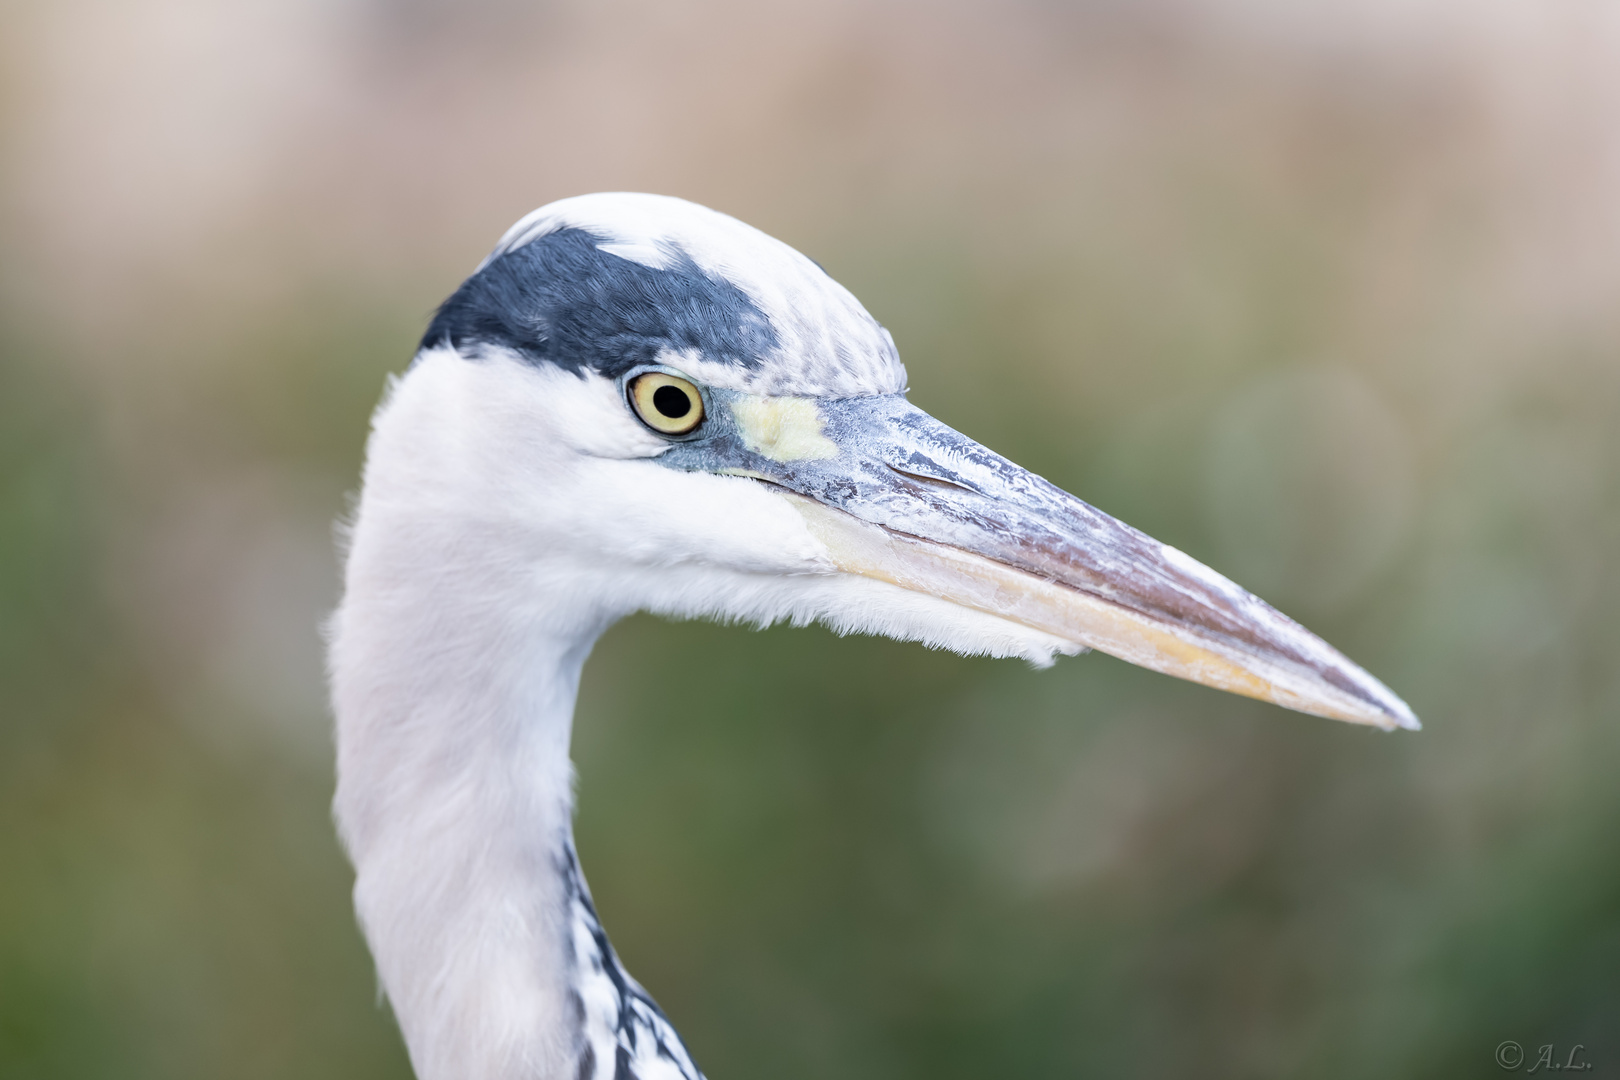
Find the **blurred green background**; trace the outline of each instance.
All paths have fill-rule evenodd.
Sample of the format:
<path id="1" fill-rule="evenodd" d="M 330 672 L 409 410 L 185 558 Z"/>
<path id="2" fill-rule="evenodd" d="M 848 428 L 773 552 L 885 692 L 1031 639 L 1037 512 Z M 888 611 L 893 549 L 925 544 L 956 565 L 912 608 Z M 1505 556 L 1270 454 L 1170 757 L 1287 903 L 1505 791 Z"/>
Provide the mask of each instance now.
<path id="1" fill-rule="evenodd" d="M 1264 0 L 1028 0 L 998 3 L 521 3 L 516 0 L 10 0 L 0 21 L 0 1077 L 405 1078 L 409 1070 L 349 910 L 349 872 L 330 829 L 331 754 L 317 625 L 336 597 L 332 527 L 356 481 L 369 412 L 441 300 L 517 216 L 556 197 L 603 188 L 678 193 L 735 214 L 815 256 L 895 333 L 921 406 L 1085 498 L 1239 579 L 1340 646 L 1412 702 L 1427 729 L 1390 736 L 1283 712 L 1087 656 L 1046 672 L 814 630 L 764 632 L 633 619 L 609 633 L 587 668 L 576 733 L 582 857 L 614 940 L 715 1080 L 745 1077 L 1464 1077 L 1497 1075 L 1497 1043 L 1584 1045 L 1597 1077 L 1620 1072 L 1620 220 L 1620 12 L 1606 0 L 1269 3 Z"/>

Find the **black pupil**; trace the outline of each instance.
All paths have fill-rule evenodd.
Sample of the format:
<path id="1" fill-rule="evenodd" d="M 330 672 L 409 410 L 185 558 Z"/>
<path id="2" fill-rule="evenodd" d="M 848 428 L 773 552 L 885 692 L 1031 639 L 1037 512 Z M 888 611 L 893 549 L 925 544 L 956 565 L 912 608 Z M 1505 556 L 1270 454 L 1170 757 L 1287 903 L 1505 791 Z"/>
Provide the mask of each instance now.
<path id="1" fill-rule="evenodd" d="M 690 413 L 692 408 L 690 399 L 687 393 L 675 386 L 666 384 L 657 388 L 652 395 L 653 404 L 659 413 L 666 417 L 673 419 L 684 417 Z"/>

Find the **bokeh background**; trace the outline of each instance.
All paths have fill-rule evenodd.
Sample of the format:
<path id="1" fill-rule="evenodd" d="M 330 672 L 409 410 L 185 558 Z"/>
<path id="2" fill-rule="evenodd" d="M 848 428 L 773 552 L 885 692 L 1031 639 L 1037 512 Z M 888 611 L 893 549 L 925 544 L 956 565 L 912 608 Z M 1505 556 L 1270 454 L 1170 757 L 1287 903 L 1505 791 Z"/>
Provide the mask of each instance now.
<path id="1" fill-rule="evenodd" d="M 1393 736 L 1297 716 L 1087 656 L 1045 672 L 873 640 L 631 620 L 610 632 L 587 667 L 576 734 L 582 857 L 619 950 L 676 1021 L 711 1078 L 1494 1076 L 1497 1043 L 1583 1045 L 1598 1077 L 1620 1066 L 1620 9 L 1608 0 L 1005 0 L 999 3 L 531 3 L 508 0 L 6 0 L 0 24 L 0 1069 L 6 1078 L 397 1078 L 409 1069 L 348 908 L 349 872 L 330 829 L 331 753 L 317 626 L 336 598 L 332 526 L 355 484 L 369 412 L 442 300 L 514 218 L 557 196 L 638 188 L 691 197 L 752 222 L 819 259 L 894 332 L 918 404 L 1074 492 L 1227 572 L 1326 636 L 1408 698 L 1427 729 Z"/>

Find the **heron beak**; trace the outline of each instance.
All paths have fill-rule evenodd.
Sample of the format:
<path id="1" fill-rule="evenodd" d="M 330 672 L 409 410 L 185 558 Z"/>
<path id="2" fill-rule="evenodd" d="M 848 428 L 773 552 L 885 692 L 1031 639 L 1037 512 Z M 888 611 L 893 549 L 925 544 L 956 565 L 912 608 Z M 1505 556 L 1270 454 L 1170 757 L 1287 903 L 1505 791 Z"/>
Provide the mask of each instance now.
<path id="1" fill-rule="evenodd" d="M 1379 681 L 1297 623 L 1201 563 L 1096 509 L 933 419 L 898 395 L 834 400 L 737 397 L 728 403 L 726 471 L 754 476 L 781 488 L 841 570 L 889 582 L 1028 626 L 1150 669 L 1306 713 L 1389 729 L 1420 727 L 1411 709 Z"/>
<path id="2" fill-rule="evenodd" d="M 1392 729 L 1421 727 L 1409 707 L 1369 674 L 1295 622 L 1177 550 L 1158 543 L 1117 520 L 1098 514 L 1105 526 L 1091 530 L 1098 549 L 1119 538 L 1137 542 L 1104 573 L 1092 573 L 1082 548 L 1052 550 L 1037 539 L 987 535 L 992 556 L 963 545 L 944 544 L 874 525 L 803 497 L 789 496 L 841 570 L 882 580 L 1020 623 L 1142 667 L 1309 714 Z M 1056 564 L 1051 575 L 1031 572 L 1003 558 L 1021 554 L 1020 562 Z M 1113 538 L 1095 535 L 1116 529 Z"/>

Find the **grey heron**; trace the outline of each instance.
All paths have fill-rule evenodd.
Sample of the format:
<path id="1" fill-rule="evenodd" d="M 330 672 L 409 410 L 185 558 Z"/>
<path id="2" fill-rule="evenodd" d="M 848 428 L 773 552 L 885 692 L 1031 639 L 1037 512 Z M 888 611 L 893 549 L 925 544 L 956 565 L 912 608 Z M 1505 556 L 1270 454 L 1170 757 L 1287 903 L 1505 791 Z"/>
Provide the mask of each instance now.
<path id="1" fill-rule="evenodd" d="M 334 815 L 356 871 L 355 909 L 421 1080 L 695 1080 L 701 1075 L 666 1017 L 619 963 L 598 920 L 574 850 L 570 730 L 581 669 L 595 641 L 611 623 L 635 611 L 756 623 L 813 623 L 1039 664 L 1092 647 L 1155 670 L 1309 713 L 1387 728 L 1419 726 L 1402 700 L 1323 641 L 1198 561 L 1119 522 L 944 425 L 906 401 L 906 374 L 889 333 L 811 259 L 735 219 L 679 199 L 641 194 L 596 194 L 554 202 L 519 221 L 434 316 L 414 360 L 377 408 L 347 550 L 343 597 L 330 626 L 330 665 L 339 763 Z"/>

